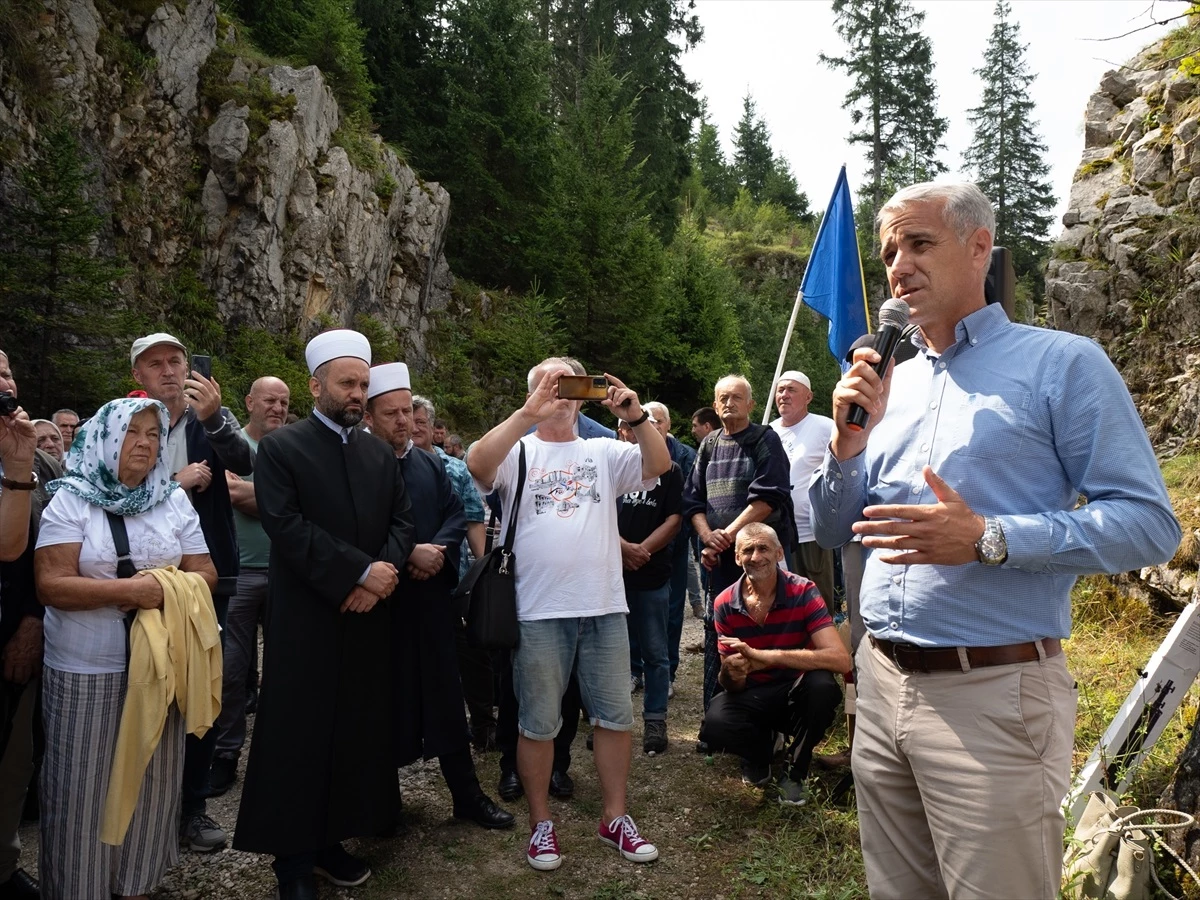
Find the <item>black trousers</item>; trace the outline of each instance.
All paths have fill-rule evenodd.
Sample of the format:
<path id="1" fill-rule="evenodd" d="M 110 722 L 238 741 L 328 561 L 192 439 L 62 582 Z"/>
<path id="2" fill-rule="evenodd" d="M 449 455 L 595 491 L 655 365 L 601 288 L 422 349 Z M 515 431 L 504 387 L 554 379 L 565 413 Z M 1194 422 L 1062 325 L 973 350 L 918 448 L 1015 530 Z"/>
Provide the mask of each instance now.
<path id="1" fill-rule="evenodd" d="M 193 815 L 206 812 L 206 799 L 209 794 L 209 773 L 215 752 L 218 735 L 217 728 L 210 728 L 202 739 L 192 734 L 186 735 L 182 783 L 181 814 L 185 819 Z M 222 650 L 224 647 L 225 627 L 230 600 L 229 596 L 214 595 L 212 599 L 221 633 Z"/>
<path id="2" fill-rule="evenodd" d="M 516 771 L 516 751 L 518 735 L 518 707 L 513 685 L 511 653 L 497 653 L 494 663 L 500 675 L 500 689 L 497 722 L 497 745 L 500 751 L 500 770 L 502 774 Z M 562 727 L 554 740 L 554 756 L 553 771 L 566 774 L 571 762 L 571 746 L 578 732 L 581 710 L 581 699 L 576 671 L 574 666 L 561 702 Z"/>
<path id="3" fill-rule="evenodd" d="M 789 680 L 749 688 L 739 692 L 724 691 L 713 697 L 700 732 L 700 739 L 708 743 L 711 750 L 734 753 L 756 764 L 770 764 L 776 731 L 789 736 L 790 743 L 785 752 L 789 777 L 795 781 L 806 779 L 814 750 L 823 739 L 834 719 L 841 700 L 841 690 L 833 674 L 823 669 L 805 672 L 798 681 Z"/>
<path id="4" fill-rule="evenodd" d="M 495 727 L 497 723 L 493 713 L 494 693 L 493 667 L 490 652 L 469 646 L 464 630 L 455 630 L 455 645 L 462 688 L 470 719 L 470 727 L 473 734 L 489 727 Z"/>

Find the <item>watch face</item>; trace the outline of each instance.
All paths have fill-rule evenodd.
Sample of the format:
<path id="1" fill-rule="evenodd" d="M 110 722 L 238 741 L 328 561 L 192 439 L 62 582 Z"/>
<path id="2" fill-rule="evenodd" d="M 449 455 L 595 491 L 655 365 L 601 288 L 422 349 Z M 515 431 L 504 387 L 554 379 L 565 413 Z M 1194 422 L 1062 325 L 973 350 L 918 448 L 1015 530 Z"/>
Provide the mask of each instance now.
<path id="1" fill-rule="evenodd" d="M 978 542 L 977 547 L 980 559 L 984 564 L 997 565 L 1003 562 L 1007 556 L 1007 547 L 1002 531 L 996 523 L 989 521 L 985 528 L 985 532 Z"/>

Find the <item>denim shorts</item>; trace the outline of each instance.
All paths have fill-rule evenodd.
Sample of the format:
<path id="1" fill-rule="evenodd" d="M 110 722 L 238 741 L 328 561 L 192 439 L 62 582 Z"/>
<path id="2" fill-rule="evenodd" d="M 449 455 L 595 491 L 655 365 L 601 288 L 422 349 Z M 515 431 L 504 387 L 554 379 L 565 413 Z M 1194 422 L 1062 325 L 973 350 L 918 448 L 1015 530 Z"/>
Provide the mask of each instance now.
<path id="1" fill-rule="evenodd" d="M 628 637 L 625 613 L 614 613 L 601 616 L 520 621 L 520 641 L 513 657 L 514 690 L 518 703 L 518 726 L 521 734 L 532 740 L 553 740 L 562 726 L 561 703 L 573 666 L 576 662 L 581 699 L 593 726 L 618 731 L 630 731 L 633 724 Z"/>

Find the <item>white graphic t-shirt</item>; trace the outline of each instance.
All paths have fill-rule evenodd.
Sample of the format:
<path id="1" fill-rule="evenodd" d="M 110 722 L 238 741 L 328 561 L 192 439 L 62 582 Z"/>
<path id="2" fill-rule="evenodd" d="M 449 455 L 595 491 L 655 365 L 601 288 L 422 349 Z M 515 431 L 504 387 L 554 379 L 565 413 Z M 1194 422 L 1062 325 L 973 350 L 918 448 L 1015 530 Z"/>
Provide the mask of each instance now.
<path id="1" fill-rule="evenodd" d="M 623 581 L 616 503 L 619 496 L 635 490 L 652 490 L 658 479 L 642 480 L 642 458 L 638 446 L 607 438 L 576 439 L 569 442 L 545 442 L 533 434 L 521 438 L 526 448 L 526 481 L 518 512 L 514 546 L 518 616 L 522 620 L 596 616 L 627 611 Z M 519 443 L 512 449 L 497 471 L 494 486 L 500 493 L 504 521 L 499 540 L 505 536 L 518 474 Z"/>
<path id="2" fill-rule="evenodd" d="M 834 421 L 827 417 L 810 413 L 792 426 L 785 426 L 781 418 L 776 419 L 769 424 L 778 434 L 790 463 L 791 489 L 798 543 L 812 542 L 815 538 L 811 524 L 811 509 L 808 497 L 808 488 L 813 475 L 821 466 L 834 429 Z"/>

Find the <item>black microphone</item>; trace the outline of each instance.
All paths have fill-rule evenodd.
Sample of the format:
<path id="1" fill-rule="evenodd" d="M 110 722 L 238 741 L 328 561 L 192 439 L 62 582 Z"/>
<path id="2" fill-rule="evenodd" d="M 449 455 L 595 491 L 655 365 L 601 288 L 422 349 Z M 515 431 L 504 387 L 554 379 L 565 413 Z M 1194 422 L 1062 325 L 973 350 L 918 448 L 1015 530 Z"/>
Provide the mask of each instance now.
<path id="1" fill-rule="evenodd" d="M 882 378 L 886 372 L 908 322 L 910 313 L 908 303 L 898 298 L 891 298 L 882 305 L 879 314 L 879 327 L 874 337 L 873 347 L 882 359 L 873 366 L 875 372 Z M 852 405 L 847 417 L 847 427 L 854 431 L 861 431 L 867 424 L 869 416 L 866 410 L 857 404 Z"/>

